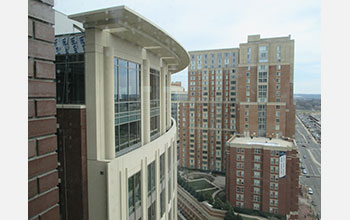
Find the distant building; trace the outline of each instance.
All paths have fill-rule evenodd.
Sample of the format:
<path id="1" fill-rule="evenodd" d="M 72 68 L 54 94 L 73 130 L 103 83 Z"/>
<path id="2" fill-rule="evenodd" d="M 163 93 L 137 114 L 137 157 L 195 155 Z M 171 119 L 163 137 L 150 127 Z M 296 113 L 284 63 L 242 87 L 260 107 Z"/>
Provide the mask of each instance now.
<path id="1" fill-rule="evenodd" d="M 239 48 L 218 49 L 210 50 L 190 51 L 190 66 L 188 70 L 188 101 L 180 106 L 179 129 L 179 158 L 180 166 L 205 170 L 224 171 L 225 167 L 224 148 L 225 143 L 233 134 L 237 133 L 246 136 L 254 135 L 264 137 L 294 137 L 295 129 L 295 105 L 293 101 L 294 41 L 290 37 L 262 38 L 258 35 L 248 36 L 248 42 L 240 44 Z"/>
<path id="2" fill-rule="evenodd" d="M 226 166 L 226 199 L 233 206 L 284 215 L 289 215 L 290 219 L 298 219 L 298 198 L 299 176 L 300 169 L 296 143 L 291 139 L 286 139 L 259 137 L 243 137 L 233 136 L 227 143 L 226 157 L 227 161 Z"/>
<path id="3" fill-rule="evenodd" d="M 181 86 L 181 82 L 177 81 L 179 82 L 172 82 L 171 85 L 171 103 L 172 119 L 173 117 L 176 122 L 177 126 L 177 160 L 179 157 L 178 147 L 179 143 L 179 117 L 183 117 L 180 114 L 180 106 L 182 106 L 184 101 L 187 101 L 188 97 L 188 95 L 184 88 Z"/>
<path id="4" fill-rule="evenodd" d="M 72 15 L 68 17 L 83 24 L 84 33 L 62 33 L 56 36 L 57 103 L 60 110 L 60 134 L 61 138 L 60 146 L 68 163 L 63 172 L 71 177 L 74 172 L 77 176 L 75 185 L 65 180 L 66 191 L 71 197 L 65 197 L 65 204 L 72 205 L 65 210 L 71 219 L 83 219 L 88 212 L 88 219 L 177 219 L 176 148 L 176 130 L 175 122 L 171 117 L 171 104 L 170 89 L 171 75 L 184 69 L 189 64 L 189 57 L 186 51 L 169 35 L 135 12 L 124 6 L 115 7 Z M 73 194 L 77 195 L 84 191 L 87 197 L 72 199 Z M 81 30 L 71 23 L 65 22 L 71 27 Z M 85 213 L 79 206 L 88 208 Z M 74 207 L 80 216 L 74 215 Z M 74 169 L 68 167 L 75 165 Z M 76 188 L 80 184 L 81 188 Z"/>
<path id="5" fill-rule="evenodd" d="M 171 97 L 172 105 L 171 103 L 172 109 L 172 116 L 175 120 L 178 125 L 179 104 L 183 101 L 186 101 L 188 97 L 188 93 L 185 90 L 181 85 L 181 82 L 172 82 L 171 85 Z"/>

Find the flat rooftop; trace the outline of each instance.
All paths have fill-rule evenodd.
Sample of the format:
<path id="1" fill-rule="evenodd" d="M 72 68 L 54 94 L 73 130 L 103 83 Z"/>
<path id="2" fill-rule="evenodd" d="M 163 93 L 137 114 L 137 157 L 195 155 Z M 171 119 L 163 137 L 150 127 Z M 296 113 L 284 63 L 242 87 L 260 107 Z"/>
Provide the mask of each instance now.
<path id="1" fill-rule="evenodd" d="M 275 150 L 284 149 L 284 150 L 291 149 L 296 148 L 296 147 L 293 140 L 284 140 L 280 138 L 274 138 L 270 139 L 266 137 L 252 137 L 254 138 L 248 137 L 243 137 L 233 136 L 233 137 L 229 139 L 226 143 L 226 145 L 232 147 L 253 148 L 260 148 L 277 149 Z"/>

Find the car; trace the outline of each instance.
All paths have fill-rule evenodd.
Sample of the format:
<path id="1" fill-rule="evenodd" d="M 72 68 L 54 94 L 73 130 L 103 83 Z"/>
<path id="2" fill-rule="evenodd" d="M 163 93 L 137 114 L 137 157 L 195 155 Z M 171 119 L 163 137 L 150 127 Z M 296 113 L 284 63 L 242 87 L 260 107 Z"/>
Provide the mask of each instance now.
<path id="1" fill-rule="evenodd" d="M 303 165 L 301 165 L 301 169 L 305 169 L 305 166 Z"/>
<path id="2" fill-rule="evenodd" d="M 313 193 L 313 191 L 311 187 L 309 187 L 308 190 L 308 194 L 312 195 Z"/>
<path id="3" fill-rule="evenodd" d="M 303 144 L 302 147 L 306 147 L 307 146 Z"/>
<path id="4" fill-rule="evenodd" d="M 306 155 L 303 155 L 303 158 L 306 159 Z"/>
<path id="5" fill-rule="evenodd" d="M 302 168 L 302 173 L 305 174 L 307 174 L 307 170 L 304 168 L 303 170 Z"/>

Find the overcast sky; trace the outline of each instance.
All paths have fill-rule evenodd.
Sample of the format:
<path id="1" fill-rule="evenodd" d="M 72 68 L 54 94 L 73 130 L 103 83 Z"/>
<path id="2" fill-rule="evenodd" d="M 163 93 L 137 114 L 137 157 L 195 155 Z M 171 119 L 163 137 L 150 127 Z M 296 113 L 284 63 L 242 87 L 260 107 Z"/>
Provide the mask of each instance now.
<path id="1" fill-rule="evenodd" d="M 76 13 L 121 5 L 125 5 L 139 13 L 160 27 L 168 33 L 189 51 L 195 50 L 239 47 L 239 43 L 247 42 L 247 35 L 260 34 L 262 38 L 285 36 L 291 35 L 295 42 L 294 92 L 294 93 L 321 94 L 321 0 L 295 0 L 291 1 L 277 0 L 246 0 L 242 1 L 234 0 L 130 0 L 70 0 L 55 0 L 55 9 L 69 15 Z M 183 85 L 187 89 L 187 68 L 172 76 L 172 81 L 182 81 Z"/>

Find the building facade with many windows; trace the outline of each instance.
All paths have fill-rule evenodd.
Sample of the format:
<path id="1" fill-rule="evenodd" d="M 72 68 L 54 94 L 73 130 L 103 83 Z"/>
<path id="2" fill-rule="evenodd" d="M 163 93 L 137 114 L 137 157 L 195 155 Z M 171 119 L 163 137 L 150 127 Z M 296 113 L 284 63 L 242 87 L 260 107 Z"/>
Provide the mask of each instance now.
<path id="1" fill-rule="evenodd" d="M 294 138 L 295 134 L 295 105 L 293 100 L 294 68 L 294 41 L 289 37 L 265 38 L 261 39 L 259 35 L 248 36 L 248 42 L 240 45 L 240 61 L 237 74 L 237 95 L 237 115 L 239 115 L 237 119 L 237 132 L 249 136 L 251 135 L 263 137 L 282 137 L 282 136 Z"/>
<path id="2" fill-rule="evenodd" d="M 296 144 L 294 140 L 287 138 L 283 139 L 279 138 L 253 137 L 243 137 L 233 136 L 227 143 L 227 148 L 226 155 L 227 159 L 226 168 L 226 199 L 232 205 L 236 207 L 252 209 L 282 215 L 288 215 L 290 219 L 298 219 L 299 164 L 298 154 Z"/>
<path id="3" fill-rule="evenodd" d="M 266 38 L 260 38 L 260 35 L 248 36 L 248 42 L 242 44 L 237 48 L 212 50 L 190 51 L 190 65 L 188 69 L 188 100 L 180 105 L 179 130 L 179 166 L 206 170 L 225 171 L 225 143 L 235 132 L 246 136 L 279 137 L 294 137 L 295 127 L 295 105 L 293 101 L 293 77 L 294 55 L 294 41 L 290 37 Z"/>
<path id="4" fill-rule="evenodd" d="M 182 46 L 167 34 L 149 21 L 125 6 L 111 8 L 77 14 L 68 17 L 83 24 L 85 31 L 85 89 L 87 162 L 89 219 L 177 219 L 176 172 L 176 123 L 171 117 L 171 107 L 170 90 L 171 74 L 178 72 L 186 67 L 189 62 L 189 56 Z"/>

